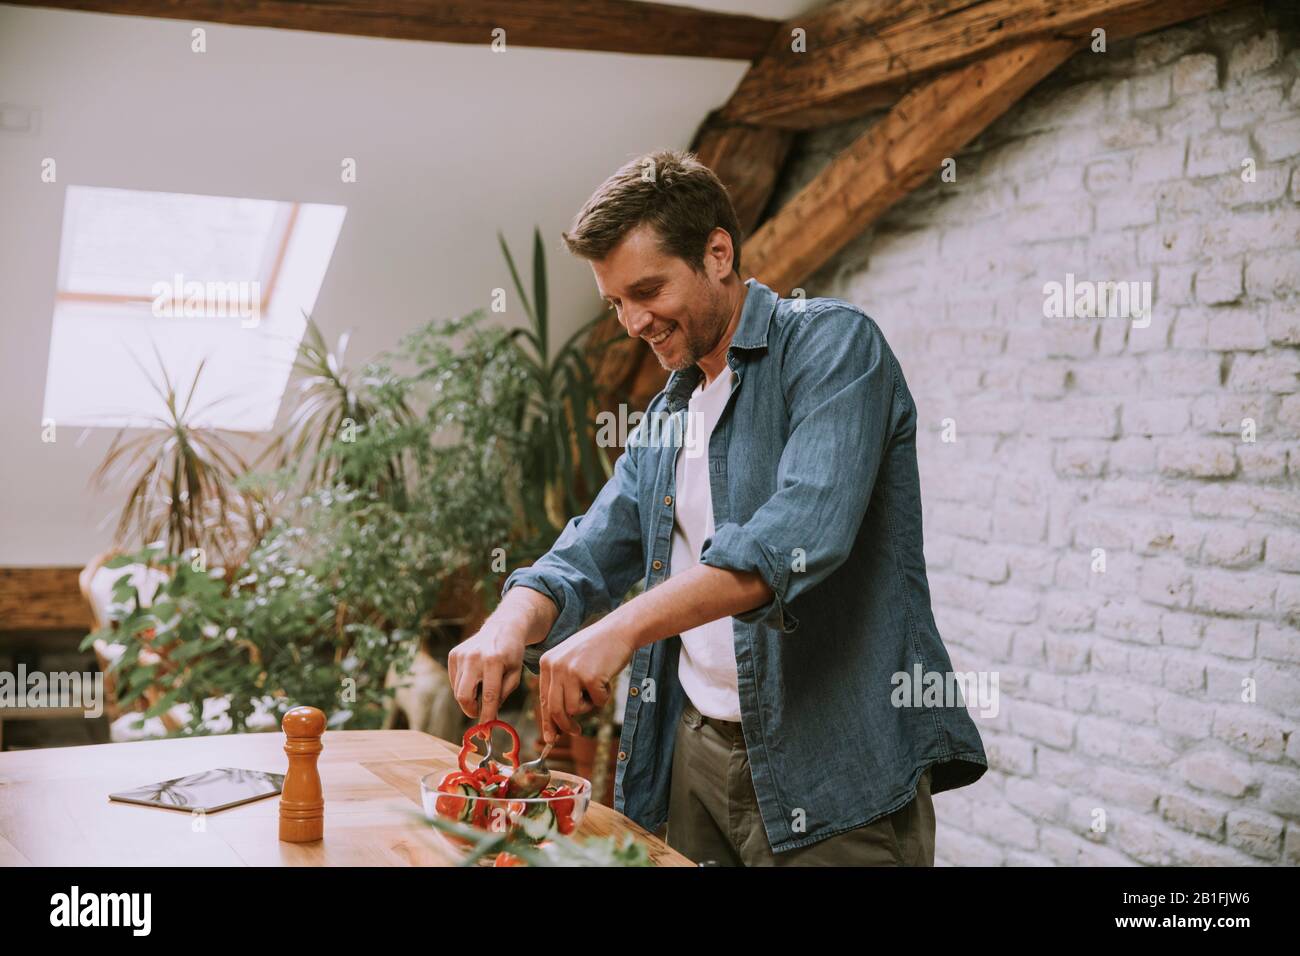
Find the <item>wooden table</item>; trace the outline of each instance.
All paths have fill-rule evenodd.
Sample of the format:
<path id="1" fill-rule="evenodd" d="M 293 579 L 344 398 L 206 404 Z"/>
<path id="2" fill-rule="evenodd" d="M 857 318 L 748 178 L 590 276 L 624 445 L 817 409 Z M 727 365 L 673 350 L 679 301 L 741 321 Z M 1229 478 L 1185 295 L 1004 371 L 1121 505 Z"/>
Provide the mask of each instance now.
<path id="1" fill-rule="evenodd" d="M 450 866 L 458 862 L 423 818 L 418 780 L 426 773 L 454 769 L 458 748 L 438 738 L 412 730 L 325 732 L 319 764 L 325 799 L 325 837 L 315 844 L 289 844 L 278 841 L 278 796 L 206 815 L 203 829 L 197 832 L 190 813 L 108 801 L 109 793 L 221 766 L 284 773 L 288 765 L 282 732 L 198 737 L 0 753 L 0 865 L 105 866 L 144 865 L 176 866 Z M 694 864 L 623 815 L 593 802 L 575 837 L 630 834 L 646 845 L 656 865 L 689 866 Z"/>

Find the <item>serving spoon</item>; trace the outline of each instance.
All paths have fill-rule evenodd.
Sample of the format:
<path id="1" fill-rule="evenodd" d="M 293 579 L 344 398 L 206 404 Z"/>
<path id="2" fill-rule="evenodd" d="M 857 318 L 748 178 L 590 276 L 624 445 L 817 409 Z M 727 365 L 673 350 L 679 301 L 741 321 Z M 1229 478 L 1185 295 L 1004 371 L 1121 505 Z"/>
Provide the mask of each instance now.
<path id="1" fill-rule="evenodd" d="M 508 793 L 521 798 L 536 797 L 550 783 L 551 773 L 545 762 L 545 758 L 554 745 L 554 741 L 546 744 L 538 758 L 522 764 L 513 771 L 509 779 Z"/>
<path id="2" fill-rule="evenodd" d="M 537 759 L 522 764 L 514 770 L 509 779 L 509 792 L 521 798 L 535 797 L 550 784 L 551 773 L 544 760 L 554 746 L 555 741 L 546 744 Z M 582 703 L 586 705 L 581 712 L 585 713 L 591 710 L 592 701 L 584 688 L 581 694 Z"/>

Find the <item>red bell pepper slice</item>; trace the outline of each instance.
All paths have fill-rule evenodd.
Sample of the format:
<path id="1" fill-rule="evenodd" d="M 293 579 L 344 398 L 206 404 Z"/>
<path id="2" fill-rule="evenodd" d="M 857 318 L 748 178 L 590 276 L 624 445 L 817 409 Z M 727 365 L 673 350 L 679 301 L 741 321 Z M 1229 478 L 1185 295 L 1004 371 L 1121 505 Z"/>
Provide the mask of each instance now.
<path id="1" fill-rule="evenodd" d="M 438 785 L 438 790 L 444 790 L 447 788 L 456 786 L 462 783 L 469 783 L 477 787 L 477 781 L 472 773 L 468 773 L 460 771 L 449 771 Z"/>
<path id="2" fill-rule="evenodd" d="M 462 746 L 458 759 L 460 769 L 464 772 L 471 772 L 466 760 L 470 754 L 476 752 L 472 742 L 475 737 L 483 737 L 485 744 L 485 750 L 491 752 L 491 734 L 493 729 L 500 727 L 508 733 L 512 741 L 512 747 L 506 754 L 506 758 L 510 760 L 512 767 L 517 768 L 520 763 L 520 738 L 512 726 L 502 720 L 492 720 L 470 727 L 463 736 Z"/>
<path id="3" fill-rule="evenodd" d="M 505 797 L 509 778 L 508 776 L 496 770 L 495 765 L 490 768 L 481 767 L 474 771 L 473 775 L 483 795 L 494 797 Z"/>

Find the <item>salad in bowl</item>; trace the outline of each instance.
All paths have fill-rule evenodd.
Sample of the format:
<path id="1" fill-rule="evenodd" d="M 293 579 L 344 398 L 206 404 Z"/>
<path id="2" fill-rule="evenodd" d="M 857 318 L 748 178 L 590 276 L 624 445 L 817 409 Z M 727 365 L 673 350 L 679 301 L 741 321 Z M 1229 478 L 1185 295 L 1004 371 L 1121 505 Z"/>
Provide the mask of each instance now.
<path id="1" fill-rule="evenodd" d="M 426 774 L 421 780 L 421 794 L 425 818 L 449 822 L 499 835 L 508 833 L 512 838 L 543 848 L 550 837 L 571 835 L 581 823 L 591 802 L 592 786 L 584 777 L 551 770 L 548 780 L 528 782 L 513 774 L 520 766 L 520 740 L 514 728 L 504 721 L 494 720 L 473 726 L 465 732 L 456 770 Z M 440 827 L 440 837 L 462 854 L 473 847 L 475 842 Z M 493 731 L 504 730 L 512 742 L 500 761 L 493 745 Z M 502 852 L 492 862 L 497 866 L 518 865 L 511 854 Z M 479 754 L 475 746 L 476 739 L 483 742 L 483 754 Z"/>

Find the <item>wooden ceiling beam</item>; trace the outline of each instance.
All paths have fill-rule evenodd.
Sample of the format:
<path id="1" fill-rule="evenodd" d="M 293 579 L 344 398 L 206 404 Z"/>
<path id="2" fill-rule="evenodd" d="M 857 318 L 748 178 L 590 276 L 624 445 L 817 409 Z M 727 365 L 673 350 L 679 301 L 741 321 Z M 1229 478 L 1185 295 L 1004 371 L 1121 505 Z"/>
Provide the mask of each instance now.
<path id="1" fill-rule="evenodd" d="M 1072 39 L 1043 39 L 1007 50 L 934 78 L 904 96 L 892 110 L 860 135 L 756 232 L 743 250 L 749 271 L 783 296 L 821 267 L 888 209 L 929 176 L 938 175 L 942 159 L 953 155 L 1077 49 L 1080 43 Z"/>
<path id="2" fill-rule="evenodd" d="M 494 30 L 503 29 L 506 45 L 609 52 L 751 60 L 766 50 L 780 21 L 745 15 L 723 13 L 670 4 L 635 2 L 631 0 L 377 0 L 360 4 L 325 0 L 59 0 L 11 0 L 17 5 L 91 12 L 409 40 L 488 45 L 494 41 Z"/>
<path id="3" fill-rule="evenodd" d="M 793 140 L 793 134 L 787 130 L 727 122 L 714 113 L 708 117 L 697 132 L 691 148 L 701 162 L 716 173 L 726 188 L 736 213 L 742 233 L 747 235 L 754 230 L 767 206 Z"/>
<path id="4" fill-rule="evenodd" d="M 722 111 L 723 119 L 804 130 L 847 120 L 890 104 L 925 77 L 958 67 L 990 54 L 1038 38 L 1089 40 L 1094 29 L 1105 29 L 1107 44 L 1235 5 L 1239 0 L 940 0 L 842 0 L 786 22 L 775 34 L 770 48 L 747 73 Z M 804 52 L 796 52 L 793 31 L 804 30 Z"/>

